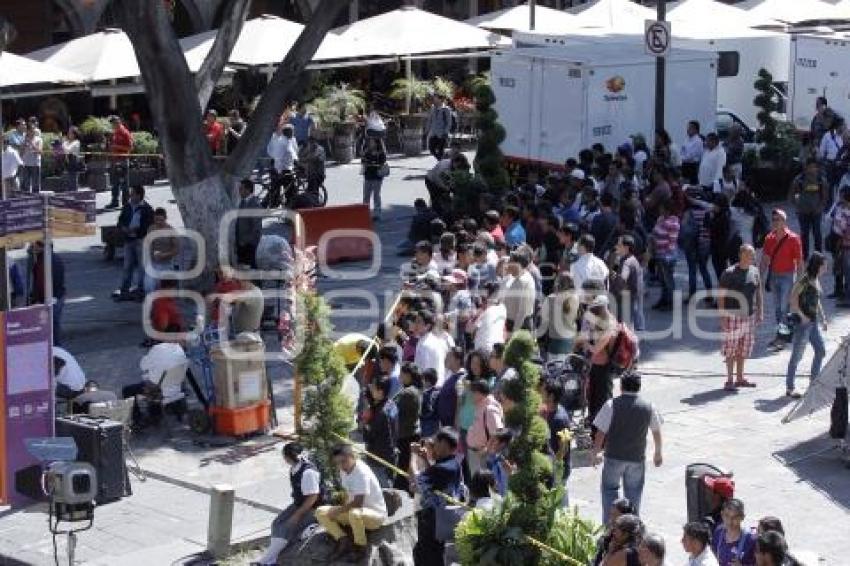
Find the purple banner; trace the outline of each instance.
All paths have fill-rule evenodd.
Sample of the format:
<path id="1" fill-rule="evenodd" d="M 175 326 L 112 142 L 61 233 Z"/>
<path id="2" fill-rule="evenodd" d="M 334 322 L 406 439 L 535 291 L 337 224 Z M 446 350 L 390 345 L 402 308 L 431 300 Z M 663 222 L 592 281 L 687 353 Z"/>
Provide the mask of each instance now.
<path id="1" fill-rule="evenodd" d="M 50 310 L 42 305 L 7 312 L 5 319 L 5 373 L 6 377 L 5 398 L 5 441 L 6 467 L 4 471 L 10 503 L 14 506 L 30 503 L 29 499 L 15 490 L 15 474 L 21 470 L 39 462 L 26 452 L 24 441 L 28 438 L 49 437 L 53 434 L 53 416 L 52 395 L 53 379 L 51 349 L 51 333 Z"/>

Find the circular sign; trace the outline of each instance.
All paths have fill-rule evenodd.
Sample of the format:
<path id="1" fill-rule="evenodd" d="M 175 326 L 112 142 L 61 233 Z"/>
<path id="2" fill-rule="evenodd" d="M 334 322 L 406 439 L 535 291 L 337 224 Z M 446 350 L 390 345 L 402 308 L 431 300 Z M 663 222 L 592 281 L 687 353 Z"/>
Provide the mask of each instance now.
<path id="1" fill-rule="evenodd" d="M 646 28 L 645 39 L 646 48 L 650 53 L 658 55 L 664 54 L 669 50 L 670 44 L 670 35 L 667 26 L 660 22 L 654 22 Z"/>

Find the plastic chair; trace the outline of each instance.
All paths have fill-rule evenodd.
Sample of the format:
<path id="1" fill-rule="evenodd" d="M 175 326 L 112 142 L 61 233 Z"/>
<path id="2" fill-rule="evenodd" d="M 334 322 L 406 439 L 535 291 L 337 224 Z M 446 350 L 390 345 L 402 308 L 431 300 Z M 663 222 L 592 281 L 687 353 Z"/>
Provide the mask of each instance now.
<path id="1" fill-rule="evenodd" d="M 132 451 L 130 443 L 132 417 L 133 409 L 135 402 L 135 398 L 127 398 L 127 399 L 90 404 L 88 410 L 89 416 L 105 418 L 121 423 L 123 428 L 122 440 L 122 444 L 125 460 L 129 460 L 130 465 L 127 466 L 128 471 L 134 475 L 139 481 L 146 481 L 146 475 Z"/>

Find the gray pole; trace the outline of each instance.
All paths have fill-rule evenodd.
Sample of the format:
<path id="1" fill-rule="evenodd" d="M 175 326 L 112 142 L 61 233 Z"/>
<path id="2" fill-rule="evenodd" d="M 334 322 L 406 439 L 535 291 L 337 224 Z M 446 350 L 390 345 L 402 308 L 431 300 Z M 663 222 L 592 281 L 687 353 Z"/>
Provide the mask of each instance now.
<path id="1" fill-rule="evenodd" d="M 536 0 L 530 0 L 529 3 L 529 29 L 534 32 L 535 29 L 535 24 Z"/>
<path id="2" fill-rule="evenodd" d="M 666 70 L 665 61 L 665 57 L 656 57 L 656 87 L 655 110 L 655 126 L 656 130 L 664 130 L 665 101 L 665 76 Z M 658 0 L 657 5 L 657 21 L 663 21 L 666 19 L 666 0 Z"/>

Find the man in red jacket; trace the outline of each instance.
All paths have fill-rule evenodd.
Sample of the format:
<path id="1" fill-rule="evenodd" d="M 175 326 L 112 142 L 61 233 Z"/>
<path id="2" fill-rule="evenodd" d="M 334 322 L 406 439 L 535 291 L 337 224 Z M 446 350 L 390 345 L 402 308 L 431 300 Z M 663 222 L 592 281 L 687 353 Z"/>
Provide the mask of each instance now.
<path id="1" fill-rule="evenodd" d="M 129 155 L 133 145 L 132 135 L 123 123 L 120 117 L 113 115 L 108 118 L 113 130 L 108 149 L 112 163 L 110 174 L 112 197 L 111 201 L 107 208 L 117 208 L 119 204 L 118 198 L 121 194 L 121 207 L 127 203 L 129 182 L 128 176 L 129 168 Z"/>
<path id="2" fill-rule="evenodd" d="M 204 132 L 211 151 L 215 155 L 220 154 L 224 135 L 224 128 L 222 124 L 217 121 L 217 112 L 213 109 L 209 109 L 205 115 L 204 124 Z"/>

